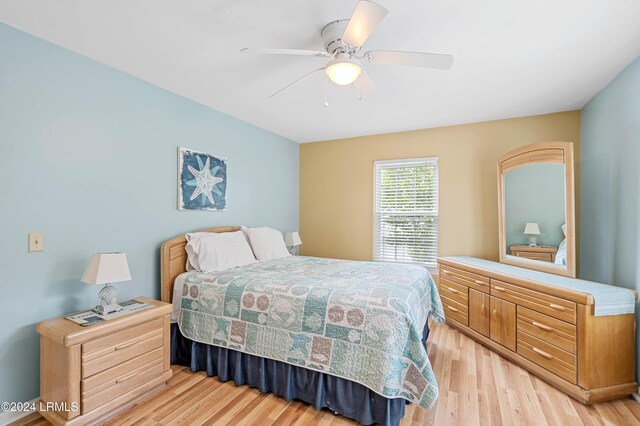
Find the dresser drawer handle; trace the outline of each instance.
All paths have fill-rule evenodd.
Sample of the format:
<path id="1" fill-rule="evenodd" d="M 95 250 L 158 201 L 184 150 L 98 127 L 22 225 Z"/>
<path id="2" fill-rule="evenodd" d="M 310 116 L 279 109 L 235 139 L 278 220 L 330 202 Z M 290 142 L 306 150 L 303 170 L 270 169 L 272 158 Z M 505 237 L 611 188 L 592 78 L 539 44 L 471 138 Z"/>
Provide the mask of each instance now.
<path id="1" fill-rule="evenodd" d="M 458 290 L 451 287 L 449 287 L 447 286 L 446 288 L 453 293 L 456 294 L 461 293 Z"/>
<path id="2" fill-rule="evenodd" d="M 550 327 L 535 321 L 532 321 L 532 325 L 542 330 L 549 332 L 553 331 L 553 328 Z"/>
<path id="3" fill-rule="evenodd" d="M 481 316 L 485 316 L 486 315 L 486 311 L 485 304 L 482 304 L 481 306 L 480 313 L 481 311 Z"/>
<path id="4" fill-rule="evenodd" d="M 446 275 L 450 274 L 450 272 L 446 270 L 442 270 L 442 273 Z"/>
<path id="5" fill-rule="evenodd" d="M 533 351 L 543 357 L 550 360 L 554 358 L 554 357 L 546 352 L 539 349 L 535 347 L 532 347 Z"/>
<path id="6" fill-rule="evenodd" d="M 497 321 L 497 311 L 495 308 L 492 312 L 492 317 L 494 321 Z"/>
<path id="7" fill-rule="evenodd" d="M 139 371 L 132 374 L 116 379 L 116 384 L 118 384 L 129 380 L 135 377 L 139 374 L 140 374 L 140 371 Z"/>
<path id="8" fill-rule="evenodd" d="M 477 280 L 475 280 L 475 283 L 481 285 L 485 285 L 487 284 L 483 281 Z"/>
<path id="9" fill-rule="evenodd" d="M 455 308 L 449 305 L 447 305 L 447 308 L 454 312 L 458 312 L 458 309 Z"/>
<path id="10" fill-rule="evenodd" d="M 562 306 L 555 304 L 552 303 L 548 305 L 553 309 L 560 311 L 565 311 L 566 308 Z"/>
<path id="11" fill-rule="evenodd" d="M 116 351 L 121 350 L 134 345 L 139 342 L 139 338 L 135 340 L 121 345 L 115 347 L 115 349 Z"/>
<path id="12" fill-rule="evenodd" d="M 494 290 L 502 292 L 505 291 L 505 288 L 497 286 L 494 286 L 493 288 Z"/>

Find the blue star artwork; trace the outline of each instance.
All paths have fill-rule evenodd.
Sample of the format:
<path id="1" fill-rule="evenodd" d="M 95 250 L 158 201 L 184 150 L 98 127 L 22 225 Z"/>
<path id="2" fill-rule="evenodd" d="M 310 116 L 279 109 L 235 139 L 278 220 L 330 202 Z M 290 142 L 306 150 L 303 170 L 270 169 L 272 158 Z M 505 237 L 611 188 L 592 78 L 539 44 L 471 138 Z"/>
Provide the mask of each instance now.
<path id="1" fill-rule="evenodd" d="M 226 159 L 180 147 L 178 154 L 179 159 L 178 170 L 179 175 L 178 190 L 178 209 L 183 210 L 200 210 L 223 211 L 226 207 L 227 169 Z"/>

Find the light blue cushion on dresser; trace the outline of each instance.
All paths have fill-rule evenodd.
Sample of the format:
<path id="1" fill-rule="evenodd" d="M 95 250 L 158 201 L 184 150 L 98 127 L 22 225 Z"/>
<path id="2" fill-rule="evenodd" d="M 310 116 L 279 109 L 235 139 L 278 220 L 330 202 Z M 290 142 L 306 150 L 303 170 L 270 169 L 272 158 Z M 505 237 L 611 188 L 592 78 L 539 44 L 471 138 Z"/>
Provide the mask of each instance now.
<path id="1" fill-rule="evenodd" d="M 635 313 L 635 296 L 633 291 L 625 288 L 555 275 L 477 258 L 465 256 L 445 257 L 451 260 L 503 274 L 536 281 L 542 283 L 592 295 L 595 302 L 594 311 L 594 316 L 602 316 Z"/>

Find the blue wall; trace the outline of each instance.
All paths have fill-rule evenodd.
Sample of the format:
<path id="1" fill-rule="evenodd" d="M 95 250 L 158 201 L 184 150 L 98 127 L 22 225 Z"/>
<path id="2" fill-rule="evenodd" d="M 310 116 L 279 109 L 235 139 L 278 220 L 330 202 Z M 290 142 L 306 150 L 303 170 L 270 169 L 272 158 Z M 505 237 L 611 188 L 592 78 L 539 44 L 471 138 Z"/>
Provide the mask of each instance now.
<path id="1" fill-rule="evenodd" d="M 78 281 L 92 252 L 119 250 L 127 253 L 133 280 L 118 285 L 122 300 L 139 295 L 159 297 L 159 244 L 164 240 L 187 231 L 218 225 L 268 225 L 284 231 L 298 229 L 299 146 L 295 143 L 164 90 L 0 23 L 0 292 L 0 401 L 24 401 L 39 396 L 39 341 L 33 326 L 40 320 L 96 305 L 98 288 Z M 177 146 L 183 146 L 228 158 L 229 175 L 226 212 L 177 211 Z M 46 252 L 27 254 L 27 233 L 44 231 Z"/>
<path id="2" fill-rule="evenodd" d="M 637 59 L 612 82 L 588 103 L 582 111 L 581 192 L 580 261 L 580 277 L 634 289 L 640 290 L 640 254 L 638 241 L 640 237 L 640 206 L 640 59 Z M 640 320 L 640 306 L 636 306 L 636 317 Z M 640 356 L 640 350 L 636 348 L 636 354 Z"/>
<path id="3" fill-rule="evenodd" d="M 505 200 L 506 236 L 507 248 L 514 244 L 529 244 L 529 237 L 523 234 L 526 222 L 538 222 L 541 233 L 537 240 L 539 245 L 550 245 L 558 247 L 564 237 L 561 227 L 565 222 L 565 179 L 564 166 L 560 164 L 532 164 L 509 171 L 505 176 Z"/>

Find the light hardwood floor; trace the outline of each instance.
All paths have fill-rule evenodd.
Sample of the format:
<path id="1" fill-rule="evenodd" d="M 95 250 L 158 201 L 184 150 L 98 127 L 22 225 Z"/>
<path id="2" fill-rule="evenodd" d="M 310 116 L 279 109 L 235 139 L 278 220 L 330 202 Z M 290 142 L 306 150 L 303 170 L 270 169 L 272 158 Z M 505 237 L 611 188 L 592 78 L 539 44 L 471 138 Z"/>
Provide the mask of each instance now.
<path id="1" fill-rule="evenodd" d="M 440 386 L 440 396 L 434 408 L 426 410 L 409 405 L 402 426 L 431 425 L 550 425 L 640 425 L 640 404 L 631 398 L 588 406 L 584 406 L 447 325 L 433 325 L 428 344 L 428 351 Z M 257 390 L 244 386 L 234 386 L 232 382 L 222 383 L 201 373 L 192 373 L 183 367 L 173 366 L 174 375 L 166 388 L 102 423 L 104 425 L 197 425 L 201 424 L 258 425 L 351 425 L 355 423 L 343 417 L 334 415 L 328 410 L 317 411 L 309 405 L 296 401 L 288 402 L 271 394 L 260 394 Z M 15 425 L 44 425 L 49 424 L 35 413 Z"/>

